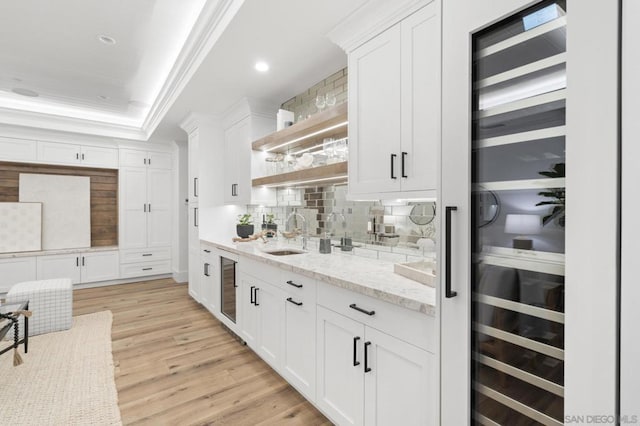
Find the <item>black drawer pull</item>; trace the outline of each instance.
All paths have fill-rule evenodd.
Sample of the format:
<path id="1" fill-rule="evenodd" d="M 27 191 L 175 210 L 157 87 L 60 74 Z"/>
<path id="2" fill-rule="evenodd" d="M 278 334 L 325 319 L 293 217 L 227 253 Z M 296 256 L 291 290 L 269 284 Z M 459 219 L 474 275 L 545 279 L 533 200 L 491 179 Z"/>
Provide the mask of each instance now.
<path id="1" fill-rule="evenodd" d="M 152 256 L 152 254 L 150 253 L 146 253 L 141 255 L 144 257 Z"/>
<path id="2" fill-rule="evenodd" d="M 357 343 L 360 339 L 360 337 L 354 337 L 353 340 L 353 366 L 357 366 L 361 364 L 359 363 L 361 362 L 357 361 Z"/>
<path id="3" fill-rule="evenodd" d="M 255 286 L 251 286 L 250 289 L 250 302 L 251 304 L 255 304 L 255 296 L 254 294 Z"/>
<path id="4" fill-rule="evenodd" d="M 303 302 L 298 302 L 294 301 L 290 296 L 289 298 L 285 299 L 289 302 L 297 306 L 302 306 L 303 304 Z"/>
<path id="5" fill-rule="evenodd" d="M 372 311 L 368 311 L 364 309 L 359 307 L 358 307 L 355 303 L 348 306 L 353 309 L 363 313 L 367 315 L 372 316 L 375 314 L 375 311 L 371 310 Z"/>
<path id="6" fill-rule="evenodd" d="M 259 289 L 257 286 L 255 289 L 254 296 L 255 294 L 254 304 L 255 306 L 259 306 L 258 300 L 257 297 L 257 292 Z"/>
<path id="7" fill-rule="evenodd" d="M 371 371 L 372 370 L 369 366 L 368 361 L 368 348 L 371 344 L 371 342 L 365 342 L 364 347 L 364 372 L 366 373 Z"/>
<path id="8" fill-rule="evenodd" d="M 211 251 L 206 249 L 202 250 L 206 253 L 211 253 Z"/>
<path id="9" fill-rule="evenodd" d="M 154 269 L 150 267 L 148 268 L 144 268 L 141 270 L 146 271 Z"/>
<path id="10" fill-rule="evenodd" d="M 395 158 L 398 156 L 395 154 L 391 154 L 390 158 L 390 162 L 391 168 L 390 166 L 391 172 L 391 179 L 396 179 L 394 168 Z"/>
<path id="11" fill-rule="evenodd" d="M 405 157 L 409 154 L 406 152 L 402 152 L 402 154 L 401 159 L 402 157 L 401 164 L 401 176 L 402 178 L 406 178 L 408 177 L 405 173 Z"/>
<path id="12" fill-rule="evenodd" d="M 303 285 L 301 284 L 297 284 L 290 280 L 289 280 L 287 281 L 286 282 L 286 283 L 297 288 L 303 288 Z"/>

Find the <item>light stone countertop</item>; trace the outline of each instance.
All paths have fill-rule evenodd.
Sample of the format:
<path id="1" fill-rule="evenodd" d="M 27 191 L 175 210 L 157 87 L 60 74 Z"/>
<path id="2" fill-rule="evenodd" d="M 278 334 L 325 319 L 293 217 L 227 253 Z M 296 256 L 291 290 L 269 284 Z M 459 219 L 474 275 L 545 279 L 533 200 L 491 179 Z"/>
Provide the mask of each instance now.
<path id="1" fill-rule="evenodd" d="M 271 241 L 265 244 L 261 241 L 236 243 L 205 240 L 201 242 L 210 244 L 215 247 L 293 272 L 339 287 L 359 293 L 412 310 L 435 317 L 436 294 L 435 289 L 404 277 L 393 272 L 393 262 L 370 259 L 350 254 L 343 253 L 334 247 L 331 254 L 322 254 L 312 249 L 308 253 L 283 256 L 269 255 L 266 251 L 291 248 L 299 250 L 300 246 Z"/>
<path id="2" fill-rule="evenodd" d="M 78 248 L 60 249 L 37 251 L 22 252 L 6 253 L 0 253 L 0 259 L 16 258 L 36 256 L 59 255 L 65 254 L 86 253 L 98 252 L 107 251 L 118 250 L 118 246 L 102 246 L 100 247 Z"/>

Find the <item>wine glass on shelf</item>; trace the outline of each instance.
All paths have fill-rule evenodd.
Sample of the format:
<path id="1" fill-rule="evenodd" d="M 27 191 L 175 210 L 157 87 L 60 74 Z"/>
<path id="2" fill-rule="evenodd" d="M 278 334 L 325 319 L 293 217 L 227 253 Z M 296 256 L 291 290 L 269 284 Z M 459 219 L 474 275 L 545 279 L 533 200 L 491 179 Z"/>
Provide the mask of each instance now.
<path id="1" fill-rule="evenodd" d="M 315 104 L 318 109 L 319 113 L 320 112 L 326 107 L 326 100 L 324 95 L 317 95 L 315 100 Z"/>
<path id="2" fill-rule="evenodd" d="M 324 153 L 327 157 L 327 164 L 331 164 L 333 161 L 333 159 L 335 152 L 334 138 L 324 138 L 323 141 L 323 149 Z"/>
<path id="3" fill-rule="evenodd" d="M 326 107 L 331 107 L 335 106 L 336 102 L 336 97 L 334 93 L 332 92 L 328 92 L 325 96 L 325 103 Z"/>

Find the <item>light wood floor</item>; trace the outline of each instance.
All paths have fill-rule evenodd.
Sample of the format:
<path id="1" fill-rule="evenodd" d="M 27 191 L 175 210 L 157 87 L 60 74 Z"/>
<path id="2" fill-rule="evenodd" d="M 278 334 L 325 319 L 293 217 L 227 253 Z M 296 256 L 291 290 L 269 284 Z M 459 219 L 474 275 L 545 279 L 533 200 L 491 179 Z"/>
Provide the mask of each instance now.
<path id="1" fill-rule="evenodd" d="M 74 316 L 110 309 L 113 314 L 112 340 L 116 382 L 122 419 L 125 424 L 182 425 L 201 424 L 248 425 L 267 424 L 322 425 L 331 423 L 254 353 L 234 339 L 209 312 L 189 297 L 185 286 L 168 279 L 74 291 Z"/>

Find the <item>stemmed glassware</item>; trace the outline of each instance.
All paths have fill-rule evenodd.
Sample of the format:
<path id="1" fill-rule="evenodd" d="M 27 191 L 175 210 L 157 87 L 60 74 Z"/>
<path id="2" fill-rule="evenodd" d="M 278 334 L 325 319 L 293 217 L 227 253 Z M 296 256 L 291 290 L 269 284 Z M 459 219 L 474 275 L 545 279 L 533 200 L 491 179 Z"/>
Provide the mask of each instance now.
<path id="1" fill-rule="evenodd" d="M 317 95 L 315 100 L 315 104 L 318 109 L 319 113 L 320 112 L 326 107 L 326 100 L 325 95 Z"/>
<path id="2" fill-rule="evenodd" d="M 334 93 L 332 92 L 328 92 L 325 96 L 325 103 L 326 107 L 331 107 L 335 106 L 336 102 L 336 97 Z"/>

